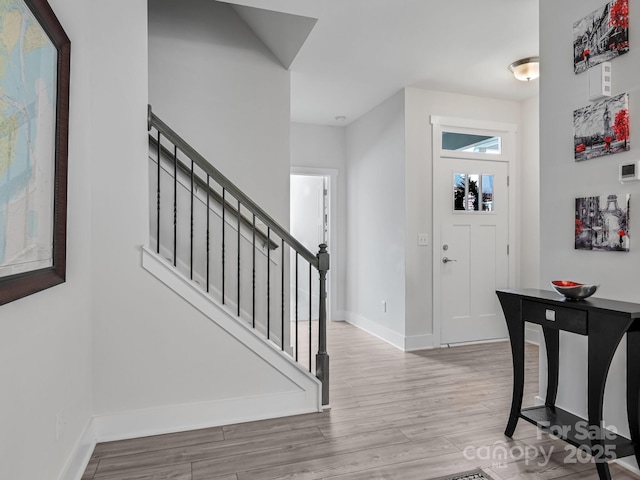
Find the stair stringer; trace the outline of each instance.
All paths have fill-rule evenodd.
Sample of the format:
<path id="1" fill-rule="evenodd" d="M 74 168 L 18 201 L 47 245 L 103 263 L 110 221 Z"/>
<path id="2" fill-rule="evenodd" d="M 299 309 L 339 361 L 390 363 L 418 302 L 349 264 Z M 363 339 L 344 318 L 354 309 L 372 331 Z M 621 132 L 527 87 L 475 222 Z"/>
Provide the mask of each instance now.
<path id="1" fill-rule="evenodd" d="M 323 411 L 322 402 L 322 383 L 308 371 L 264 336 L 246 324 L 205 292 L 200 287 L 178 271 L 168 261 L 146 247 L 142 247 L 142 267 L 208 318 L 293 383 L 304 393 L 303 405 L 299 409 L 291 414 L 318 412 Z"/>

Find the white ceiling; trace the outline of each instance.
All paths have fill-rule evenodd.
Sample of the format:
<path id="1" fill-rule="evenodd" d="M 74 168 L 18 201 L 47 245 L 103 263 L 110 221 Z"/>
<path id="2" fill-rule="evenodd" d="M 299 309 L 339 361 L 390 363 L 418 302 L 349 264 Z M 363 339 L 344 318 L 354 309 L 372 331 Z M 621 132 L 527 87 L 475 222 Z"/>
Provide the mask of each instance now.
<path id="1" fill-rule="evenodd" d="M 527 83 L 516 81 L 507 68 L 510 63 L 521 58 L 538 55 L 538 0 L 224 0 L 235 5 L 238 12 L 278 58 L 285 57 L 284 65 L 291 70 L 292 91 L 291 104 L 293 122 L 329 125 L 346 125 L 406 86 L 511 100 L 522 100 L 538 94 L 538 80 Z M 278 46 L 288 46 L 283 54 Z M 273 11 L 283 14 L 274 17 Z M 335 120 L 342 115 L 346 120 Z"/>

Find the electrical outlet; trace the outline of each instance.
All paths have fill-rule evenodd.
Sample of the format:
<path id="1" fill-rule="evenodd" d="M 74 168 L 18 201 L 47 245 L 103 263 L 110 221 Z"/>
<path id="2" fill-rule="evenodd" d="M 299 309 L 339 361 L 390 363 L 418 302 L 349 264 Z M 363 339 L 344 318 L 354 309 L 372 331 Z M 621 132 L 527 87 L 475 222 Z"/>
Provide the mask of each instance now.
<path id="1" fill-rule="evenodd" d="M 429 235 L 427 234 L 418 234 L 418 245 L 421 246 L 428 246 L 429 244 Z"/>

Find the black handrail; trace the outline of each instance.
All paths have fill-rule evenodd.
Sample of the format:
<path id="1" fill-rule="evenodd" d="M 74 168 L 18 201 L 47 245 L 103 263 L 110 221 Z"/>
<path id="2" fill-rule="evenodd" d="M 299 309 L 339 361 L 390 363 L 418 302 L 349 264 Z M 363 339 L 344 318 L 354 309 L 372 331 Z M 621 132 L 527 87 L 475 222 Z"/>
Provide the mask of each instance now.
<path id="1" fill-rule="evenodd" d="M 318 270 L 318 260 L 314 254 L 310 251 L 296 239 L 292 235 L 218 170 L 214 167 L 191 146 L 174 131 L 153 113 L 150 104 L 148 107 L 148 130 L 154 127 L 159 131 L 200 168 L 253 213 L 269 228 L 289 245 Z"/>
<path id="2" fill-rule="evenodd" d="M 183 174 L 187 176 L 191 175 L 192 171 L 185 163 L 180 160 L 167 148 L 161 145 L 160 150 L 162 155 L 173 162 L 177 169 Z M 199 176 L 195 175 L 193 180 L 199 188 L 209 193 L 210 199 L 215 200 L 220 206 L 222 203 L 222 196 L 209 185 L 207 185 L 207 182 Z M 268 241 L 266 234 L 258 228 L 256 228 L 256 236 L 260 237 L 264 244 L 269 246 L 273 251 L 279 247 L 278 243 L 272 240 Z M 253 227 L 252 222 L 244 215 L 240 213 L 240 219 L 242 224 L 249 229 Z M 234 206 L 227 201 L 225 209 L 231 212 L 234 217 L 238 217 L 238 212 Z M 157 139 L 149 134 L 149 144 L 156 152 L 158 143 Z"/>

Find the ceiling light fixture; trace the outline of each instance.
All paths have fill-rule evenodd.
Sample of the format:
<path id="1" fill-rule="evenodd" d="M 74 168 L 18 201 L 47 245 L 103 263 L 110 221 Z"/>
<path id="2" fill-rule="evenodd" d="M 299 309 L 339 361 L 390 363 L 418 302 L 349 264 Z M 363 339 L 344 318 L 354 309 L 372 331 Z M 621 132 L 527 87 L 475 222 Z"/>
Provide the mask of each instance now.
<path id="1" fill-rule="evenodd" d="M 523 81 L 528 81 L 536 79 L 539 77 L 539 57 L 529 57 L 521 59 L 509 65 L 509 69 L 518 80 Z"/>

